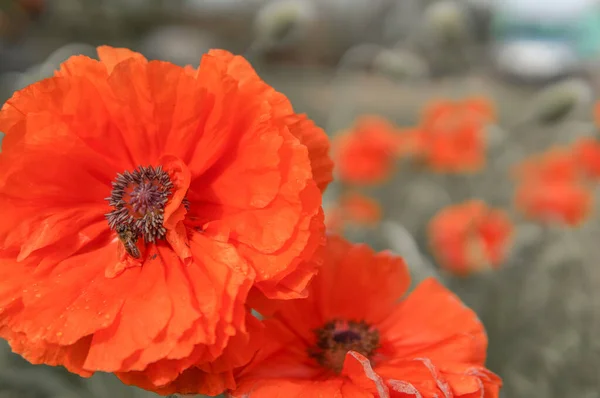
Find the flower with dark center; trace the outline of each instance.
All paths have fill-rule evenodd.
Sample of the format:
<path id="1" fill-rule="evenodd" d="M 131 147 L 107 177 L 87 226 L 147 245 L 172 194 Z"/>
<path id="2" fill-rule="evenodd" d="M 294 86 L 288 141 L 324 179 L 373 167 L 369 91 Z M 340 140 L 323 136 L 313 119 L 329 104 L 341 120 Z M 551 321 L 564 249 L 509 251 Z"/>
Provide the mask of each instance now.
<path id="1" fill-rule="evenodd" d="M 199 68 L 181 67 L 164 61 L 152 61 L 127 49 L 99 47 L 97 60 L 84 56 L 70 57 L 53 76 L 19 90 L 0 109 L 0 131 L 6 134 L 0 155 L 0 245 L 4 252 L 0 267 L 0 339 L 7 339 L 13 350 L 32 362 L 58 366 L 87 377 L 98 371 L 113 373 L 125 382 L 165 395 L 177 393 L 216 396 L 235 386 L 233 371 L 249 363 L 259 346 L 261 325 L 248 308 L 264 311 L 271 307 L 269 300 L 299 299 L 322 262 L 318 254 L 325 240 L 321 194 L 331 180 L 333 165 L 328 155 L 328 135 L 305 116 L 296 114 L 287 98 L 262 81 L 245 59 L 221 50 L 211 50 L 202 57 Z"/>
<path id="2" fill-rule="evenodd" d="M 337 373 L 341 372 L 346 355 L 350 351 L 354 351 L 359 353 L 370 359 L 373 355 L 379 344 L 379 332 L 371 327 L 364 321 L 359 322 L 353 321 L 341 321 L 335 320 L 326 323 L 323 327 L 314 331 L 318 341 L 314 347 L 309 348 L 309 355 L 315 359 L 324 367 L 332 370 Z"/>
<path id="3" fill-rule="evenodd" d="M 434 279 L 426 279 L 401 301 L 410 285 L 408 268 L 402 259 L 387 252 L 376 253 L 365 245 L 356 245 L 330 234 L 325 251 L 325 260 L 314 281 L 308 286 L 307 299 L 283 301 L 263 322 L 266 336 L 252 363 L 236 375 L 236 389 L 228 395 L 233 398 L 326 397 L 432 398 L 437 397 L 467 398 L 474 397 L 498 398 L 501 380 L 484 366 L 487 341 L 484 329 L 474 313 L 461 303 L 459 299 Z"/>

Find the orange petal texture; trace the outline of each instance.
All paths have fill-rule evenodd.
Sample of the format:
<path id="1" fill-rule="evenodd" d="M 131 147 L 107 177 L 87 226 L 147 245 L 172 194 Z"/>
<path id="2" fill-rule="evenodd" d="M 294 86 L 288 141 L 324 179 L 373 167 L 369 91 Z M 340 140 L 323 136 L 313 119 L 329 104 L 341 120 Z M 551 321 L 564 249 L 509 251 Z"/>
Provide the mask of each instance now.
<path id="1" fill-rule="evenodd" d="M 499 267 L 505 259 L 511 244 L 513 230 L 513 226 L 507 215 L 502 210 L 490 208 L 481 200 L 472 200 L 456 205 L 450 206 L 441 210 L 430 222 L 429 227 L 430 246 L 438 261 L 443 268 L 459 276 L 465 276 L 478 271 Z"/>
<path id="2" fill-rule="evenodd" d="M 392 173 L 398 150 L 399 141 L 394 126 L 385 119 L 377 116 L 364 116 L 356 121 L 355 125 L 352 129 L 337 136 L 333 142 L 335 154 L 336 171 L 341 181 L 348 184 L 361 185 L 379 184 L 388 178 Z"/>
<path id="3" fill-rule="evenodd" d="M 410 284 L 407 268 L 402 259 L 386 252 L 376 253 L 365 245 L 355 245 L 333 235 L 328 238 L 323 267 L 309 287 L 308 299 L 279 302 L 274 314 L 265 321 L 265 336 L 264 345 L 250 364 L 237 372 L 238 388 L 230 392 L 232 397 L 274 398 L 283 396 L 292 398 L 301 397 L 394 397 L 413 398 L 456 397 L 467 398 L 476 397 L 497 398 L 502 384 L 500 378 L 485 368 L 487 338 L 483 327 L 476 315 L 462 304 L 460 300 L 434 279 L 426 279 L 405 299 L 401 300 Z M 309 354 L 318 341 L 315 331 L 332 320 L 362 321 L 379 333 L 379 344 L 370 357 L 352 350 L 346 351 L 341 371 L 335 372 L 325 367 Z"/>
<path id="4" fill-rule="evenodd" d="M 421 125 L 418 129 L 418 138 L 416 146 L 421 149 L 421 157 L 425 164 L 434 171 L 451 173 L 472 172 L 480 170 L 485 165 L 485 143 L 484 128 L 487 123 L 494 119 L 495 115 L 492 104 L 484 98 L 472 98 L 461 101 L 438 100 L 429 104 L 424 111 Z"/>
<path id="5" fill-rule="evenodd" d="M 295 114 L 288 100 L 261 80 L 244 58 L 216 49 L 203 56 L 199 69 L 182 68 L 166 62 L 148 60 L 129 49 L 98 47 L 99 61 L 79 55 L 64 62 L 54 76 L 17 91 L 0 110 L 0 130 L 6 134 L 0 156 L 0 280 L 0 336 L 30 362 L 64 366 L 85 377 L 96 371 L 115 372 L 123 381 L 165 394 L 176 392 L 218 394 L 235 386 L 231 371 L 249 361 L 260 342 L 262 328 L 248 312 L 247 295 L 281 299 L 305 297 L 307 285 L 320 263 L 311 260 L 324 244 L 324 227 L 321 194 L 331 179 L 332 167 L 326 134 L 303 115 Z M 111 209 L 106 200 L 116 175 L 140 166 L 164 167 L 175 188 L 164 209 L 166 238 L 139 246 L 141 258 L 129 257 L 104 217 Z"/>
<path id="6" fill-rule="evenodd" d="M 516 177 L 518 181 L 514 199 L 517 208 L 529 218 L 545 223 L 552 222 L 570 226 L 578 226 L 588 218 L 592 210 L 593 204 L 593 192 L 590 187 L 588 179 L 591 169 L 582 166 L 583 158 L 574 156 L 575 152 L 570 148 L 552 148 L 542 154 L 531 157 L 518 166 L 516 170 Z M 593 164 L 587 166 L 594 168 Z"/>

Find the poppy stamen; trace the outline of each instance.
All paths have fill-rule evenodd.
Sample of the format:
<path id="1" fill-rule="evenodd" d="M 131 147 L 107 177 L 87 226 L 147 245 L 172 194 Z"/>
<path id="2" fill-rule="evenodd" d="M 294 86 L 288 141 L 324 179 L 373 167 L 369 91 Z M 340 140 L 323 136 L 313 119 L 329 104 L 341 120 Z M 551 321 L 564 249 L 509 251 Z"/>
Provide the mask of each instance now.
<path id="1" fill-rule="evenodd" d="M 128 230 L 135 237 L 142 237 L 146 243 L 154 243 L 158 239 L 163 239 L 167 231 L 163 225 L 164 208 L 172 193 L 173 184 L 168 173 L 160 166 L 155 168 L 151 166 L 141 166 L 134 170 L 119 173 L 113 182 L 111 196 L 107 199 L 113 210 L 106 215 L 110 228 L 115 231 Z M 189 206 L 187 200 L 184 200 L 184 205 Z"/>
<path id="2" fill-rule="evenodd" d="M 320 365 L 337 373 L 341 372 L 346 355 L 348 351 L 355 351 L 371 359 L 379 345 L 379 332 L 364 321 L 359 322 L 353 321 L 340 321 L 336 320 L 327 323 L 321 328 L 314 331 L 317 340 L 315 345 L 309 349 L 309 355 L 316 360 Z"/>

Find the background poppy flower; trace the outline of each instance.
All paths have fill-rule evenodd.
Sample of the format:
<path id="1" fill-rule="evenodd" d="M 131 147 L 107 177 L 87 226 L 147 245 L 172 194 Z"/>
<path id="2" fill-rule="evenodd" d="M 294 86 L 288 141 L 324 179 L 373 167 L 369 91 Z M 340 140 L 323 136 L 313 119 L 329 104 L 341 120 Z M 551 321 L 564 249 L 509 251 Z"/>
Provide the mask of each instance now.
<path id="1" fill-rule="evenodd" d="M 580 168 L 587 177 L 595 181 L 600 180 L 600 144 L 596 138 L 584 138 L 575 142 L 572 149 L 574 158 Z"/>
<path id="2" fill-rule="evenodd" d="M 462 101 L 438 101 L 431 104 L 425 109 L 419 130 L 420 134 L 419 146 L 422 150 L 422 157 L 426 164 L 434 170 L 441 172 L 469 172 L 479 170 L 485 164 L 485 142 L 484 129 L 486 124 L 494 118 L 494 111 L 490 102 L 481 98 L 475 98 Z"/>
<path id="3" fill-rule="evenodd" d="M 302 297 L 317 265 L 309 260 L 323 242 L 324 227 L 320 193 L 331 179 L 332 164 L 327 156 L 328 142 L 324 132 L 303 116 L 295 114 L 287 99 L 263 82 L 243 58 L 215 49 L 203 57 L 199 69 L 183 68 L 162 61 L 148 61 L 141 55 L 122 48 L 99 47 L 100 62 L 79 55 L 66 61 L 55 76 L 16 92 L 0 111 L 0 130 L 6 133 L 0 158 L 0 280 L 0 336 L 8 340 L 14 350 L 32 362 L 63 366 L 85 377 L 96 371 L 114 372 L 126 382 L 166 394 L 171 392 L 216 394 L 235 386 L 230 370 L 250 360 L 256 346 L 250 336 L 260 327 L 244 306 L 249 292 L 280 299 Z"/>
<path id="4" fill-rule="evenodd" d="M 392 172 L 397 153 L 398 137 L 392 124 L 380 117 L 374 116 L 364 116 L 357 121 L 353 129 L 337 136 L 334 140 L 336 170 L 341 181 L 350 184 L 362 185 L 379 183 L 386 179 Z"/>
<path id="5" fill-rule="evenodd" d="M 518 185 L 515 194 L 515 204 L 528 217 L 544 222 L 555 221 L 573 226 L 577 225 L 584 221 L 590 214 L 593 202 L 593 194 L 586 183 L 579 164 L 570 149 L 552 148 L 546 152 L 528 159 L 517 168 Z"/>
<path id="6" fill-rule="evenodd" d="M 265 320 L 267 339 L 252 363 L 239 374 L 238 390 L 231 393 L 233 397 L 354 397 L 482 397 L 498 397 L 501 380 L 484 367 L 487 341 L 483 327 L 473 312 L 467 308 L 450 292 L 433 279 L 425 280 L 404 301 L 398 302 L 409 286 L 409 275 L 403 260 L 388 253 L 375 253 L 365 245 L 354 245 L 334 236 L 328 238 L 325 263 L 309 288 L 311 293 L 307 299 L 282 302 L 272 318 Z"/>
<path id="7" fill-rule="evenodd" d="M 501 210 L 489 208 L 482 200 L 472 200 L 461 204 L 450 206 L 441 210 L 431 221 L 429 227 L 429 237 L 431 247 L 438 261 L 442 267 L 458 275 L 466 275 L 480 270 L 499 267 L 506 258 L 513 230 L 512 224 L 506 214 Z"/>

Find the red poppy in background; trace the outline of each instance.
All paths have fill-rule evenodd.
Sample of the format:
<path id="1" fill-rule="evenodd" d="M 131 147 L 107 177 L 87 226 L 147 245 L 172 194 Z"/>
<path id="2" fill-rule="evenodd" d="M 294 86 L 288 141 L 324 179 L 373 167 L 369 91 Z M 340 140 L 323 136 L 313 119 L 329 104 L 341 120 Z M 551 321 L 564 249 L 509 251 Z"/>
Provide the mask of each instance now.
<path id="1" fill-rule="evenodd" d="M 512 223 L 503 211 L 489 207 L 481 200 L 472 200 L 461 204 L 450 206 L 440 211 L 431 221 L 429 225 L 429 233 L 430 245 L 438 261 L 443 268 L 458 275 L 465 275 L 486 269 L 499 267 L 505 259 L 510 245 L 513 229 Z"/>
<path id="2" fill-rule="evenodd" d="M 421 149 L 421 156 L 426 165 L 437 172 L 470 172 L 480 170 L 485 163 L 485 142 L 484 129 L 486 124 L 495 118 L 492 104 L 486 98 L 473 98 L 457 102 L 449 101 L 438 101 L 431 104 L 425 109 L 419 131 L 419 142 L 416 146 Z"/>
<path id="3" fill-rule="evenodd" d="M 402 259 L 386 252 L 376 253 L 365 245 L 354 245 L 332 235 L 326 248 L 325 263 L 311 285 L 309 298 L 282 302 L 272 317 L 265 321 L 267 339 L 254 360 L 238 374 L 238 389 L 230 394 L 234 397 L 272 398 L 277 397 L 419 397 L 423 398 L 446 397 L 498 397 L 501 380 L 484 367 L 487 343 L 485 331 L 475 314 L 461 303 L 459 299 L 433 279 L 426 280 L 402 301 L 398 301 L 406 292 L 410 282 L 407 269 Z"/>
<path id="4" fill-rule="evenodd" d="M 362 185 L 380 183 L 391 175 L 397 155 L 398 139 L 395 128 L 392 124 L 383 118 L 376 116 L 364 116 L 358 120 L 351 130 L 339 135 L 334 139 L 335 163 L 337 172 L 341 181 L 349 184 Z"/>
<path id="5" fill-rule="evenodd" d="M 14 350 L 32 362 L 63 366 L 85 377 L 97 371 L 115 372 L 122 380 L 164 394 L 176 392 L 214 394 L 235 386 L 231 370 L 249 361 L 257 346 L 250 337 L 260 327 L 245 306 L 248 294 L 279 299 L 305 297 L 307 284 L 316 271 L 318 259 L 310 260 L 325 241 L 321 193 L 332 177 L 326 134 L 303 115 L 296 115 L 287 99 L 263 82 L 243 58 L 215 49 L 203 57 L 198 71 L 159 61 L 148 61 L 141 55 L 122 48 L 99 47 L 100 62 L 80 55 L 67 60 L 53 78 L 40 81 L 14 94 L 0 111 L 0 130 L 6 134 L 0 156 L 0 281 L 0 336 L 8 340 Z"/>
<path id="6" fill-rule="evenodd" d="M 600 142 L 594 138 L 584 138 L 575 142 L 573 146 L 573 155 L 579 167 L 587 177 L 595 181 L 600 179 Z"/>
<path id="7" fill-rule="evenodd" d="M 518 182 L 515 194 L 515 204 L 529 218 L 544 222 L 558 222 L 572 226 L 578 225 L 588 217 L 592 209 L 593 199 L 593 193 L 587 184 L 579 164 L 580 160 L 576 159 L 571 149 L 553 148 L 540 155 L 533 156 L 517 167 L 516 175 Z"/>

